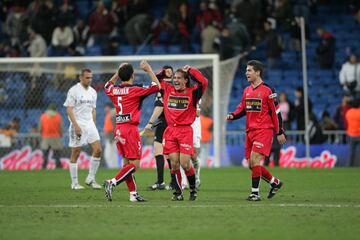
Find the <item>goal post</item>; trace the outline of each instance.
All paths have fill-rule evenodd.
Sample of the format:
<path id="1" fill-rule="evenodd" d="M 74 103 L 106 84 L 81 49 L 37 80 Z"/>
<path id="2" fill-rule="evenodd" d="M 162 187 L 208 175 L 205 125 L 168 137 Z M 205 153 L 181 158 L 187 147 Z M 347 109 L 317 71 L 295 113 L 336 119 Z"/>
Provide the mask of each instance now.
<path id="1" fill-rule="evenodd" d="M 93 71 L 94 77 L 92 85 L 101 86 L 110 78 L 117 69 L 121 62 L 128 62 L 134 65 L 137 82 L 145 84 L 149 84 L 150 82 L 145 73 L 140 70 L 139 64 L 141 60 L 146 60 L 150 63 L 155 73 L 165 65 L 171 65 L 175 70 L 185 65 L 193 66 L 199 69 L 209 80 L 209 86 L 203 98 L 204 111 L 208 111 L 213 119 L 213 166 L 217 167 L 221 167 L 221 160 L 227 158 L 225 137 L 226 133 L 226 124 L 225 117 L 228 110 L 229 97 L 233 81 L 240 57 L 236 57 L 225 61 L 220 61 L 218 54 L 189 54 L 187 55 L 147 55 L 123 56 L 70 57 L 32 58 L 7 58 L 0 59 L 0 83 L 9 95 L 6 100 L 0 102 L 0 114 L 6 113 L 6 118 L 10 118 L 15 114 L 14 111 L 19 112 L 23 110 L 30 111 L 30 115 L 34 112 L 44 111 L 50 102 L 55 101 L 60 110 L 66 97 L 66 93 L 69 88 L 77 82 L 77 76 L 82 68 L 89 68 Z M 98 86 L 98 101 L 97 103 L 98 109 L 103 107 L 104 101 L 109 101 Z M 9 85 L 16 83 L 24 93 L 24 100 L 20 101 L 21 95 L 16 95 L 11 91 L 17 89 Z M 148 120 L 149 114 L 151 110 L 149 106 L 146 110 L 148 115 L 142 117 L 142 122 Z M 103 126 L 98 126 L 99 132 Z"/>

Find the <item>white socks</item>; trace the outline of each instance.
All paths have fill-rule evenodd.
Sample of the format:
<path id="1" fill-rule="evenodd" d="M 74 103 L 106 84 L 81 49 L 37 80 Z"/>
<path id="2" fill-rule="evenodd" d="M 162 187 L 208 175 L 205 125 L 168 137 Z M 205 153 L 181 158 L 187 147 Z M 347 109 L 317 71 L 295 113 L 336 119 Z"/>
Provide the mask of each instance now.
<path id="1" fill-rule="evenodd" d="M 78 178 L 77 163 L 70 163 L 69 167 L 71 180 L 72 184 L 73 185 L 78 184 Z"/>
<path id="2" fill-rule="evenodd" d="M 100 159 L 102 158 L 98 157 L 100 158 L 94 157 L 92 155 L 90 162 L 89 174 L 88 177 L 92 179 L 95 179 L 95 176 L 99 167 L 100 163 Z"/>

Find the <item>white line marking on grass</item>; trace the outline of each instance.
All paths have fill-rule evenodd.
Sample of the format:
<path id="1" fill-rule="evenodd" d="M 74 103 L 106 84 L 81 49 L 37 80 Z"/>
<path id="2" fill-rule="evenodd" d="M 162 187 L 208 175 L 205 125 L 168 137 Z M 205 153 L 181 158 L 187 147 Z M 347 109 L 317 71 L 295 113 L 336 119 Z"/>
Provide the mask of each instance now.
<path id="1" fill-rule="evenodd" d="M 190 205 L 186 204 L 182 205 L 171 205 L 173 204 L 165 205 L 152 205 L 144 203 L 127 204 L 117 204 L 109 203 L 102 205 L 96 204 L 92 205 L 86 204 L 61 204 L 39 205 L 0 205 L 0 208 L 137 208 L 141 207 L 158 208 L 237 208 L 260 207 L 268 207 L 291 208 L 360 208 L 360 205 L 340 204 L 307 204 L 303 203 L 283 204 L 261 204 L 257 203 L 241 204 L 227 204 L 219 205 L 221 204 L 197 205 L 198 204 Z"/>

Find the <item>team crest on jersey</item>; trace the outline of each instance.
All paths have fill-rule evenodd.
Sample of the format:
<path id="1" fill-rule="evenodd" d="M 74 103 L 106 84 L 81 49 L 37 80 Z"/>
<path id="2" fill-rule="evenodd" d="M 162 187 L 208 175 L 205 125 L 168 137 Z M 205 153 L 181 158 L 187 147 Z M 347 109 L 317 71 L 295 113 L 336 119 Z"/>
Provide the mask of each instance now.
<path id="1" fill-rule="evenodd" d="M 261 112 L 262 108 L 262 99 L 256 98 L 246 98 L 245 103 L 246 101 L 246 111 L 249 112 Z"/>
<path id="2" fill-rule="evenodd" d="M 188 96 L 172 96 L 170 95 L 168 99 L 168 105 L 167 103 L 168 108 L 182 110 L 187 109 L 189 105 L 190 100 Z"/>
<path id="3" fill-rule="evenodd" d="M 261 96 L 261 92 L 258 92 L 257 95 L 258 98 L 262 97 Z"/>

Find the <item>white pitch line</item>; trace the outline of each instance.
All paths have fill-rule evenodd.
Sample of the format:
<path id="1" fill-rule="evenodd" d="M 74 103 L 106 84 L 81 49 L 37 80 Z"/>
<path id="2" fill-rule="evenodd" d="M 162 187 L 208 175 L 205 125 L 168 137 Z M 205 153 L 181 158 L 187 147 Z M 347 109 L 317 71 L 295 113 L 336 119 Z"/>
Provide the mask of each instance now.
<path id="1" fill-rule="evenodd" d="M 306 204 L 302 203 L 286 204 L 262 204 L 258 203 L 240 204 L 234 204 L 214 205 L 208 204 L 210 205 L 169 205 L 152 205 L 144 203 L 127 204 L 123 204 L 125 205 L 109 203 L 105 205 L 70 204 L 68 205 L 64 204 L 36 205 L 0 205 L 0 208 L 137 208 L 142 207 L 147 208 L 145 207 L 154 208 L 237 208 L 260 207 L 268 207 L 291 208 L 360 208 L 360 205 L 338 204 Z"/>

